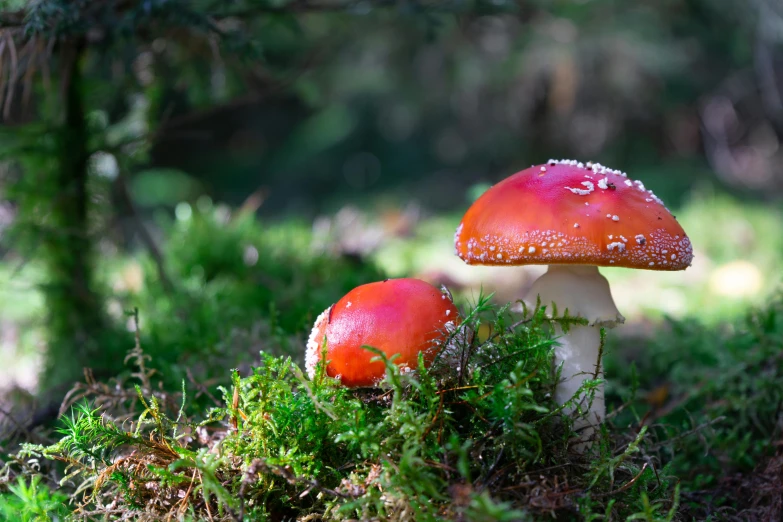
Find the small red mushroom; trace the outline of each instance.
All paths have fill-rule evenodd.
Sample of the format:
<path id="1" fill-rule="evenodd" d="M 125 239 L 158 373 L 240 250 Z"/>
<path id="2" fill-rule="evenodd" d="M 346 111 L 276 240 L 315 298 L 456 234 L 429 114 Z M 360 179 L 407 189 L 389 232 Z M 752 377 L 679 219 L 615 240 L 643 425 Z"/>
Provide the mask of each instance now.
<path id="1" fill-rule="evenodd" d="M 318 317 L 308 339 L 305 363 L 308 375 L 313 379 L 326 340 L 327 375 L 338 378 L 343 385 L 350 387 L 374 387 L 385 377 L 385 364 L 380 361 L 370 362 L 375 354 L 361 347 L 371 346 L 381 351 L 390 359 L 395 353 L 400 355 L 393 361 L 403 369 L 415 369 L 418 365 L 418 354 L 423 353 L 425 365 L 431 364 L 449 326 L 458 324 L 458 311 L 448 295 L 426 282 L 411 278 L 400 278 L 366 284 L 356 287 Z"/>
<path id="2" fill-rule="evenodd" d="M 693 260 L 692 245 L 684 230 L 659 199 L 639 181 L 629 179 L 625 173 L 594 163 L 583 163 L 572 160 L 550 160 L 547 164 L 535 166 L 512 175 L 490 188 L 468 209 L 456 231 L 455 244 L 457 255 L 469 265 L 515 265 L 548 264 L 548 271 L 534 283 L 525 301 L 534 305 L 537 295 L 547 307 L 554 302 L 559 308 L 589 321 L 589 326 L 574 325 L 566 335 L 556 326 L 560 344 L 555 351 L 555 363 L 562 368 L 563 381 L 555 389 L 555 398 L 561 405 L 571 399 L 584 381 L 595 375 L 603 377 L 599 356 L 600 326 L 611 328 L 624 321 L 612 298 L 608 282 L 598 271 L 599 266 L 671 271 L 687 269 Z M 587 424 L 601 423 L 605 417 L 603 390 L 600 386 L 590 407 Z M 582 421 L 577 421 L 577 428 L 586 424 Z"/>

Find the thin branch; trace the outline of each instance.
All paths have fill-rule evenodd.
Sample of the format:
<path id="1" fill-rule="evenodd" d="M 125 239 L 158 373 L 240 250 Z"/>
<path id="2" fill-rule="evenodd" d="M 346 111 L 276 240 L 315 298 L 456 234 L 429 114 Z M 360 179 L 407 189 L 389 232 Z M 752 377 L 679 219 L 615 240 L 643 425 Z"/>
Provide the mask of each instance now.
<path id="1" fill-rule="evenodd" d="M 19 60 L 14 39 L 9 33 L 6 33 L 6 39 L 8 43 L 9 54 L 11 59 L 10 66 L 9 77 L 7 81 L 7 90 L 3 107 L 3 118 L 7 120 L 9 117 L 15 93 L 15 85 L 18 78 L 18 64 Z M 27 47 L 29 43 L 24 46 Z"/>
<path id="2" fill-rule="evenodd" d="M 720 416 L 695 427 L 674 437 L 655 444 L 647 448 L 651 451 L 653 451 L 666 446 L 699 432 L 712 425 L 725 420 L 726 416 Z"/>
<path id="3" fill-rule="evenodd" d="M 212 401 L 217 407 L 221 407 L 223 403 L 217 399 L 201 381 L 195 379 L 190 367 L 185 367 L 186 374 L 190 382 L 198 389 L 199 393 L 205 395 L 212 400 Z M 197 398 L 200 395 L 196 395 Z"/>
<path id="4" fill-rule="evenodd" d="M 593 499 L 594 498 L 609 497 L 614 496 L 625 491 L 634 485 L 642 475 L 649 465 L 646 461 L 637 475 L 632 478 L 629 482 L 618 488 L 609 492 L 604 493 L 592 494 Z"/>
<path id="5" fill-rule="evenodd" d="M 139 236 L 154 260 L 160 281 L 165 291 L 170 294 L 174 289 L 174 286 L 166 272 L 163 256 L 157 245 L 141 219 L 139 215 L 128 188 L 125 175 L 121 172 L 117 177 L 115 183 L 118 190 L 118 194 L 130 217 L 136 225 Z"/>

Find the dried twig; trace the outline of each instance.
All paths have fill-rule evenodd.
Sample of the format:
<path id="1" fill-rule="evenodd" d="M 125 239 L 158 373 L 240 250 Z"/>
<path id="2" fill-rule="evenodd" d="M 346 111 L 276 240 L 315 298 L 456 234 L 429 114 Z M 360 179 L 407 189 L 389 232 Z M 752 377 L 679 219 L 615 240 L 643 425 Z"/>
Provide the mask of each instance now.
<path id="1" fill-rule="evenodd" d="M 647 449 L 654 451 L 688 437 L 691 435 L 698 433 L 714 424 L 724 421 L 727 418 L 724 416 L 719 416 L 719 417 L 712 419 L 674 437 L 667 439 L 664 441 L 654 444 Z"/>
<path id="2" fill-rule="evenodd" d="M 275 466 L 271 466 L 261 459 L 254 459 L 248 469 L 258 470 L 255 472 L 268 472 L 284 478 L 291 485 L 304 484 L 309 487 L 299 496 L 304 496 L 312 490 L 317 490 L 331 496 L 343 498 L 356 498 L 364 494 L 364 490 L 360 493 L 356 491 L 345 493 L 322 486 L 316 479 L 309 479 L 305 477 L 299 477 L 292 473 L 289 467 Z"/>

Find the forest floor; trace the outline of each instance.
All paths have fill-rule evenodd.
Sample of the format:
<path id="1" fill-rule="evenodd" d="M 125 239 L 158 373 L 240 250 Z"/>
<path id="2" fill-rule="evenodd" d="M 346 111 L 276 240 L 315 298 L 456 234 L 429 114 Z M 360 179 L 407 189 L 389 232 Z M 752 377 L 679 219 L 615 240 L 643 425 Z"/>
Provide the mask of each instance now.
<path id="1" fill-rule="evenodd" d="M 158 268 L 148 256 L 118 257 L 106 246 L 101 278 L 109 295 L 108 312 L 127 333 L 125 369 L 113 378 L 90 378 L 78 385 L 63 406 L 61 419 L 27 430 L 14 425 L 35 407 L 36 375 L 44 354 L 43 301 L 35 286 L 42 276 L 34 260 L 0 266 L 0 391 L 5 420 L 0 422 L 0 519 L 46 520 L 71 515 L 87 518 L 230 520 L 334 519 L 423 520 L 779 520 L 783 511 L 783 388 L 783 293 L 783 217 L 780 212 L 716 195 L 701 195 L 674 212 L 694 243 L 695 264 L 683 273 L 603 269 L 626 324 L 607 332 L 605 356 L 608 421 L 587 455 L 573 452 L 574 434 L 551 399 L 551 321 L 541 313 L 522 317 L 503 307 L 522 296 L 543 267 L 494 268 L 465 266 L 453 253 L 453 232 L 460 215 L 429 216 L 414 206 L 371 213 L 352 207 L 312 224 L 293 221 L 271 225 L 204 204 L 184 212 L 165 229 L 165 270 L 176 290 L 166 292 L 157 282 Z M 354 286 L 384 277 L 418 277 L 450 289 L 474 338 L 462 338 L 463 363 L 446 362 L 403 376 L 390 364 L 384 390 L 349 393 L 322 375 L 311 382 L 300 371 L 308 328 L 319 313 Z"/>

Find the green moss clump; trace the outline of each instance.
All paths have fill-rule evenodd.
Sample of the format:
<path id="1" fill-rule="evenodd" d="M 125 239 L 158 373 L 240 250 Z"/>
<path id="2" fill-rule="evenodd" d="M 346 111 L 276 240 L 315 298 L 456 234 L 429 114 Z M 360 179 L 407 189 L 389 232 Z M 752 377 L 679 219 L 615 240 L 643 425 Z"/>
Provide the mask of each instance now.
<path id="1" fill-rule="evenodd" d="M 262 363 L 244 378 L 235 371 L 231 386 L 221 388 L 223 400 L 204 415 L 186 418 L 186 385 L 178 395 L 157 390 L 154 381 L 157 377 L 138 348 L 132 354 L 139 367 L 134 392 L 131 381 L 117 384 L 136 399 L 104 409 L 94 405 L 106 401 L 105 390 L 92 390 L 83 397 L 94 404 L 80 403 L 65 421 L 61 440 L 50 446 L 25 446 L 24 457 L 47 458 L 67 463 L 65 484 L 86 495 L 78 500 L 81 513 L 110 514 L 118 510 L 142 520 L 158 520 L 171 515 L 214 520 L 350 520 L 525 520 L 554 515 L 571 517 L 610 512 L 618 518 L 641 513 L 666 520 L 676 509 L 678 490 L 664 471 L 647 464 L 642 449 L 648 441 L 645 428 L 632 436 L 601 433 L 590 454 L 575 454 L 568 449 L 578 438 L 551 399 L 555 377 L 551 369 L 551 325 L 554 320 L 566 328 L 580 320 L 566 316 L 548 320 L 543 308 L 529 312 L 522 320 L 483 298 L 464 314 L 465 322 L 449 333 L 433 366 L 404 374 L 378 351 L 388 369 L 381 389 L 349 390 L 324 374 L 322 366 L 311 381 L 290 357 L 262 354 Z M 590 395 L 597 381 L 587 381 L 583 389 Z M 490 333 L 479 340 L 478 331 Z"/>

